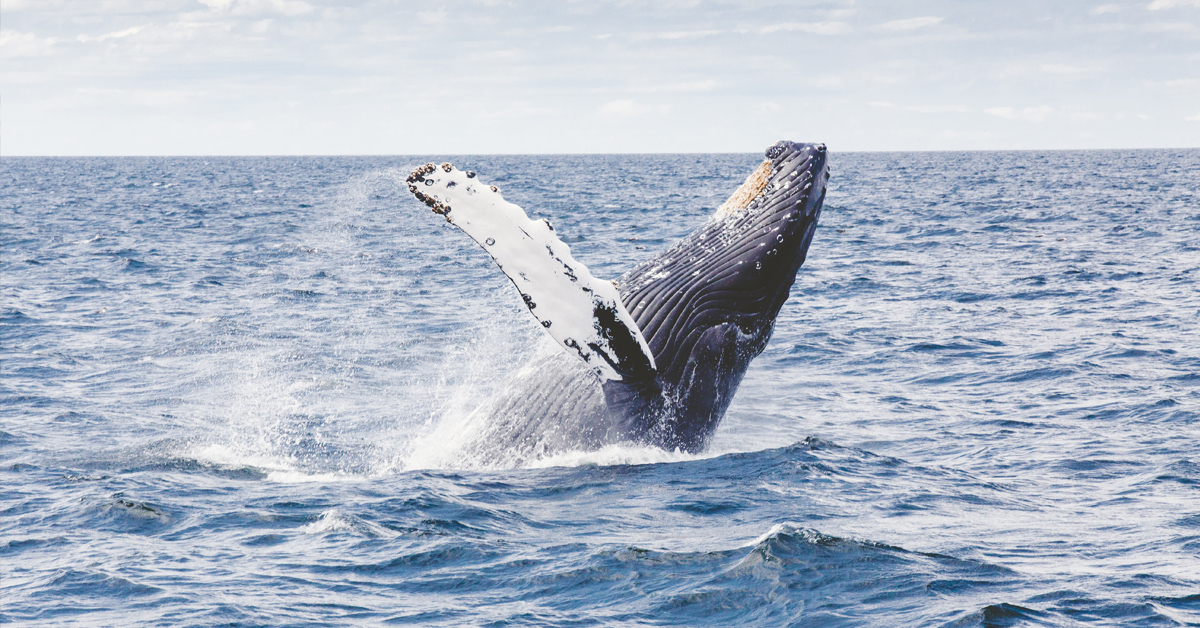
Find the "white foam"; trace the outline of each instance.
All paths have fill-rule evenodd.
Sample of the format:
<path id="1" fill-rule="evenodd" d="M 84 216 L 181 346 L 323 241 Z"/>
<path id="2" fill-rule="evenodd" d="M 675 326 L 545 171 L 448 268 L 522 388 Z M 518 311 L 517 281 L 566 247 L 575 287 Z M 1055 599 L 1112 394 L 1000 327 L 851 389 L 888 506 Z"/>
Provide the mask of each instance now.
<path id="1" fill-rule="evenodd" d="M 177 453 L 180 458 L 218 467 L 237 469 L 250 468 L 265 472 L 267 481 L 282 483 L 305 483 L 309 482 L 324 483 L 344 482 L 362 480 L 365 476 L 342 472 L 330 472 L 308 471 L 300 468 L 291 457 L 266 455 L 262 453 L 226 443 L 215 443 L 209 442 Z"/>
<path id="2" fill-rule="evenodd" d="M 237 468 L 249 467 L 269 472 L 274 471 L 295 471 L 294 463 L 282 458 L 263 455 L 259 453 L 249 452 L 244 449 L 224 443 L 213 443 L 209 442 L 178 453 L 179 457 L 220 467 Z"/>
<path id="3" fill-rule="evenodd" d="M 378 524 L 363 519 L 352 514 L 346 513 L 337 508 L 323 512 L 319 519 L 305 526 L 301 530 L 306 534 L 318 534 L 343 531 L 350 532 L 369 537 L 395 538 L 398 533 Z"/>
<path id="4" fill-rule="evenodd" d="M 698 454 L 685 453 L 678 450 L 670 451 L 652 446 L 626 445 L 610 445 L 594 451 L 569 451 L 538 459 L 524 465 L 530 468 L 573 467 L 594 465 L 601 466 L 639 465 L 683 462 L 710 458 L 720 454 L 709 452 Z"/>
<path id="5" fill-rule="evenodd" d="M 769 530 L 752 541 L 742 545 L 742 547 L 755 547 L 781 534 L 797 534 L 805 532 L 806 529 L 798 523 L 790 522 L 782 522 L 773 525 Z"/>
<path id="6" fill-rule="evenodd" d="M 350 474 L 338 472 L 326 473 L 316 473 L 297 470 L 278 470 L 267 473 L 267 481 L 286 484 L 309 483 L 321 483 L 326 484 L 338 482 L 347 482 L 361 480 L 364 476 Z"/>

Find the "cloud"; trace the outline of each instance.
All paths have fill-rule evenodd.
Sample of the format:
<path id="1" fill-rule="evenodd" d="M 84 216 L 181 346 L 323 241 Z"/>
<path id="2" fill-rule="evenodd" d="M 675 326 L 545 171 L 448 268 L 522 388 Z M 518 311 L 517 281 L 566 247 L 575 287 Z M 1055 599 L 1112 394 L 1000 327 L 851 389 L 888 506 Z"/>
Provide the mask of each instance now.
<path id="1" fill-rule="evenodd" d="M 823 35 L 836 35 L 849 33 L 852 29 L 848 23 L 834 21 L 832 22 L 792 22 L 775 24 L 766 26 L 759 29 L 758 33 L 767 34 L 783 31 L 800 32 Z"/>
<path id="2" fill-rule="evenodd" d="M 906 110 L 924 114 L 951 113 L 968 113 L 974 111 L 966 106 L 958 105 L 926 105 L 924 106 L 911 106 L 905 107 Z"/>
<path id="3" fill-rule="evenodd" d="M 1094 7 L 1090 12 L 1094 15 L 1100 15 L 1110 13 L 1116 13 L 1121 11 L 1123 9 L 1118 5 L 1110 4 Z"/>
<path id="4" fill-rule="evenodd" d="M 1161 21 L 1163 22 L 1148 23 L 1141 26 L 1140 31 L 1151 33 L 1167 32 L 1178 33 L 1190 33 L 1196 31 L 1196 26 L 1188 22 L 1176 21 Z"/>
<path id="5" fill-rule="evenodd" d="M 83 87 L 73 90 L 77 97 L 75 103 L 85 103 L 89 106 L 108 105 L 128 106 L 135 105 L 145 107 L 172 107 L 196 99 L 199 94 L 193 90 L 183 89 L 179 90 L 135 89 L 129 90 L 108 88 Z"/>
<path id="6" fill-rule="evenodd" d="M 25 33 L 9 30 L 0 30 L 0 57 L 7 58 L 33 57 L 51 54 L 53 52 L 52 48 L 58 40 L 51 38 L 44 38 L 31 33 Z"/>
<path id="7" fill-rule="evenodd" d="M 120 39 L 134 35 L 151 25 L 147 24 L 146 25 L 136 26 L 119 31 L 107 33 L 99 36 L 79 35 L 75 38 L 79 41 L 84 43 L 95 42 L 99 42 L 111 39 Z"/>
<path id="8" fill-rule="evenodd" d="M 995 107 L 984 110 L 984 113 L 1006 119 L 1039 122 L 1044 121 L 1048 115 L 1054 111 L 1051 107 L 1043 105 L 1038 107 L 1026 107 L 1018 110 L 1012 107 Z"/>
<path id="9" fill-rule="evenodd" d="M 929 16 L 919 17 L 890 21 L 876 26 L 875 29 L 895 32 L 902 31 L 909 31 L 935 25 L 943 21 L 943 17 Z"/>
<path id="10" fill-rule="evenodd" d="M 638 91 L 649 93 L 662 92 L 701 92 L 712 91 L 718 86 L 718 82 L 713 79 L 706 79 L 706 80 L 669 83 L 646 88 Z"/>
<path id="11" fill-rule="evenodd" d="M 1070 75 L 1084 73 L 1088 71 L 1088 70 L 1074 66 L 1062 64 L 1043 64 L 1040 69 L 1044 72 L 1052 74 L 1063 75 Z"/>
<path id="12" fill-rule="evenodd" d="M 1185 117 L 1184 120 L 1187 121 L 1196 122 L 1200 122 L 1200 113 L 1197 113 L 1197 114 L 1190 116 Z"/>
<path id="13" fill-rule="evenodd" d="M 303 0 L 198 0 L 203 4 L 215 11 L 227 11 L 235 15 L 252 15 L 264 13 L 277 13 L 287 16 L 296 16 L 314 11 L 314 7 Z"/>
<path id="14" fill-rule="evenodd" d="M 606 103 L 599 108 L 599 113 L 605 117 L 630 117 L 639 116 L 655 112 L 660 113 L 665 113 L 670 109 L 670 105 L 655 106 L 643 105 L 628 99 L 620 99 Z"/>
<path id="15" fill-rule="evenodd" d="M 1200 0 L 1155 0 L 1148 5 L 1146 9 L 1154 11 L 1165 9 L 1169 9 L 1183 7 L 1200 7 Z"/>
<path id="16" fill-rule="evenodd" d="M 924 114 L 955 113 L 969 113 L 975 111 L 963 105 L 914 105 L 916 106 L 903 106 L 903 110 Z M 868 106 L 879 108 L 896 108 L 895 104 L 889 101 L 871 101 Z"/>
<path id="17" fill-rule="evenodd" d="M 646 33 L 635 36 L 635 39 L 658 39 L 673 40 L 697 37 L 704 37 L 719 34 L 723 31 L 717 30 L 698 30 L 696 31 L 676 31 L 652 33 Z"/>
<path id="18" fill-rule="evenodd" d="M 443 8 L 436 11 L 429 11 L 419 12 L 416 14 L 419 21 L 425 24 L 434 24 L 443 22 L 447 16 L 447 13 Z"/>

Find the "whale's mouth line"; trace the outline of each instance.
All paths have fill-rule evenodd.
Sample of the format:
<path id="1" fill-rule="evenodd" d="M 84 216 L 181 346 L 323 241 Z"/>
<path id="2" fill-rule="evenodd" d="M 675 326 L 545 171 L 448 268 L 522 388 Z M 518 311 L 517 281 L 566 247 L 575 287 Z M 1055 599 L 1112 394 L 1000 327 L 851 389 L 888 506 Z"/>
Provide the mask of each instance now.
<path id="1" fill-rule="evenodd" d="M 752 172 L 738 189 L 721 205 L 717 209 L 715 216 L 720 217 L 726 217 L 747 207 L 757 198 L 761 195 L 769 183 L 773 172 L 773 163 L 771 159 L 765 159 L 756 170 Z"/>

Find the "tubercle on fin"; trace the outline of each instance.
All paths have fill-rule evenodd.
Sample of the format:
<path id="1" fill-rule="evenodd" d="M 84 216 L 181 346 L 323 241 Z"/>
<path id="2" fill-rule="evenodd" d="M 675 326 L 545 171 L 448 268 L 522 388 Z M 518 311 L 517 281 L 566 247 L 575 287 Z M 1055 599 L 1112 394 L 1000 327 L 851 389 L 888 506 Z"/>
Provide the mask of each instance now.
<path id="1" fill-rule="evenodd" d="M 435 213 L 446 217 L 447 222 L 451 222 L 449 215 L 452 209 L 450 205 L 443 203 L 433 196 L 423 193 L 417 185 L 422 182 L 428 185 L 433 185 L 434 181 L 425 177 L 439 168 L 449 174 L 454 168 L 450 162 L 444 162 L 439 166 L 432 163 L 427 163 L 414 169 L 406 179 L 408 190 L 421 202 L 427 205 Z M 490 185 L 491 192 L 499 193 L 499 188 L 494 185 Z M 468 171 L 465 175 L 469 178 L 474 178 L 476 173 Z"/>
<path id="2" fill-rule="evenodd" d="M 428 185 L 432 185 L 433 181 L 425 178 L 429 174 L 435 171 L 437 167 L 431 162 L 415 168 L 406 179 L 409 191 L 420 201 L 426 204 L 435 213 L 445 216 L 449 223 L 450 219 L 448 215 L 451 211 L 451 207 L 438 201 L 434 196 L 423 194 L 415 183 L 424 182 Z M 441 164 L 442 169 L 446 172 L 450 172 L 453 167 L 450 162 Z"/>

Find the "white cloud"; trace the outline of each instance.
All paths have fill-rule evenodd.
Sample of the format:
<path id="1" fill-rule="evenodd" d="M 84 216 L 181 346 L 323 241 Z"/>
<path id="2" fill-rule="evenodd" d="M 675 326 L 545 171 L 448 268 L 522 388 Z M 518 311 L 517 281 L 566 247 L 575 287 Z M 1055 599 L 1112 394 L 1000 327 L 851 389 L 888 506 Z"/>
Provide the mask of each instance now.
<path id="1" fill-rule="evenodd" d="M 696 31 L 677 31 L 643 34 L 634 38 L 639 39 L 661 39 L 672 40 L 697 37 L 704 37 L 719 34 L 723 31 L 717 30 L 700 30 Z"/>
<path id="2" fill-rule="evenodd" d="M 134 35 L 151 25 L 147 24 L 145 25 L 131 27 L 123 30 L 107 33 L 99 36 L 79 35 L 75 38 L 79 41 L 84 43 L 95 42 L 99 42 L 111 39 L 120 39 Z"/>
<path id="3" fill-rule="evenodd" d="M 857 13 L 857 9 L 849 8 L 842 9 L 838 9 L 823 11 L 822 14 L 829 19 L 838 20 L 847 18 Z"/>
<path id="4" fill-rule="evenodd" d="M 1196 122 L 1200 122 L 1200 113 L 1197 113 L 1197 114 L 1190 116 L 1185 117 L 1184 120 L 1187 121 Z"/>
<path id="5" fill-rule="evenodd" d="M 1036 122 L 1044 121 L 1053 111 L 1051 107 L 1043 105 L 1038 107 L 1026 107 L 1018 110 L 1012 107 L 997 107 L 985 109 L 984 113 L 1006 119 L 1015 120 L 1022 120 Z"/>
<path id="6" fill-rule="evenodd" d="M 875 28 L 879 30 L 894 31 L 909 31 L 935 25 L 943 21 L 943 17 L 929 16 L 918 17 L 891 21 L 876 26 Z"/>
<path id="7" fill-rule="evenodd" d="M 924 106 L 911 106 L 905 107 L 906 110 L 925 114 L 950 113 L 968 113 L 974 111 L 966 106 L 958 105 L 926 105 Z"/>
<path id="8" fill-rule="evenodd" d="M 434 24 L 443 22 L 447 16 L 447 13 L 443 8 L 436 11 L 426 11 L 417 13 L 417 17 L 419 21 L 425 24 Z"/>
<path id="9" fill-rule="evenodd" d="M 314 7 L 303 0 L 198 0 L 203 4 L 216 11 L 227 11 L 235 15 L 251 15 L 265 13 L 277 13 L 287 16 L 296 16 L 314 11 Z"/>
<path id="10" fill-rule="evenodd" d="M 1074 66 L 1062 64 L 1044 64 L 1040 67 L 1042 71 L 1047 73 L 1061 75 L 1070 75 L 1083 73 L 1088 71 L 1085 69 Z"/>
<path id="11" fill-rule="evenodd" d="M 1200 7 L 1200 0 L 1155 0 L 1147 5 L 1147 9 L 1154 11 L 1155 10 L 1169 9 L 1181 7 Z"/>
<path id="12" fill-rule="evenodd" d="M 153 33 L 154 40 L 161 42 L 173 42 L 180 43 L 195 39 L 203 32 L 230 32 L 235 24 L 231 22 L 178 21 L 169 23 L 164 28 L 154 28 Z"/>
<path id="13" fill-rule="evenodd" d="M 599 108 L 599 113 L 605 117 L 628 117 L 639 116 L 651 113 L 665 113 L 670 109 L 669 105 L 656 106 L 644 105 L 628 99 L 620 99 L 606 103 Z"/>
<path id="14" fill-rule="evenodd" d="M 1113 4 L 1106 4 L 1095 7 L 1090 11 L 1094 15 L 1098 15 L 1121 12 L 1122 8 L 1119 5 Z"/>
<path id="15" fill-rule="evenodd" d="M 110 105 L 127 106 L 134 105 L 146 107 L 173 107 L 197 98 L 199 94 L 191 90 L 121 89 L 86 87 L 74 89 L 77 98 L 71 103 L 75 105 L 97 106 Z"/>
<path id="16" fill-rule="evenodd" d="M 769 25 L 765 27 L 760 28 L 759 32 L 763 34 L 768 34 L 781 31 L 804 32 L 822 35 L 836 35 L 848 33 L 852 30 L 848 23 L 834 21 L 832 22 L 792 22 Z"/>
<path id="17" fill-rule="evenodd" d="M 57 41 L 53 38 L 44 38 L 31 33 L 24 33 L 8 30 L 0 30 L 0 57 L 7 58 L 35 57 L 53 53 L 52 48 Z"/>
<path id="18" fill-rule="evenodd" d="M 706 80 L 683 82 L 670 83 L 646 88 L 638 91 L 649 93 L 664 92 L 701 92 L 712 91 L 718 86 L 718 82 L 713 79 L 706 79 Z"/>
<path id="19" fill-rule="evenodd" d="M 1162 22 L 1148 23 L 1141 26 L 1140 30 L 1151 33 L 1167 32 L 1176 33 L 1191 33 L 1197 30 L 1196 26 L 1190 23 L 1181 21 L 1160 21 Z"/>

